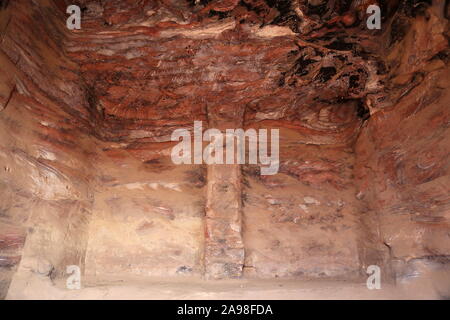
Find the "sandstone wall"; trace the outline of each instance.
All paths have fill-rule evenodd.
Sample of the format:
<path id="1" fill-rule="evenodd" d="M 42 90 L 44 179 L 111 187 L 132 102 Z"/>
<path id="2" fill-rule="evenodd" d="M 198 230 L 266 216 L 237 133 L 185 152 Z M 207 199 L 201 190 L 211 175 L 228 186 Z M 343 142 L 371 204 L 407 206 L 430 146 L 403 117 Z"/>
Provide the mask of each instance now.
<path id="1" fill-rule="evenodd" d="M 389 70 L 388 77 L 391 88 L 390 95 L 371 110 L 372 115 L 363 128 L 355 146 L 357 184 L 362 206 L 362 223 L 368 227 L 367 247 L 360 255 L 367 264 L 375 263 L 384 264 L 387 270 L 399 279 L 418 276 L 428 269 L 448 269 L 449 249 L 449 187 L 449 109 L 448 22 L 445 18 L 444 1 L 436 1 L 434 5 L 414 19 L 397 21 L 397 28 L 402 25 L 404 36 L 399 39 L 396 35 L 398 29 L 391 31 L 398 39 L 391 38 L 385 43 L 386 60 Z"/>
<path id="2" fill-rule="evenodd" d="M 356 278 L 365 274 L 367 265 L 378 264 L 391 279 L 416 275 L 424 265 L 445 269 L 449 256 L 448 191 L 449 119 L 448 66 L 448 4 L 443 0 L 412 7 L 409 2 L 382 4 L 387 13 L 382 31 L 370 31 L 356 22 L 368 1 L 359 2 L 359 7 L 321 5 L 322 10 L 301 6 L 288 9 L 267 1 L 207 1 L 199 7 L 188 1 L 110 1 L 103 3 L 77 1 L 83 8 L 82 30 L 68 32 L 64 23 L 66 1 L 10 1 L 0 9 L 0 296 L 5 294 L 14 272 L 19 268 L 13 284 L 17 293 L 31 274 L 47 280 L 63 276 L 67 265 L 79 265 L 86 276 L 220 277 Z M 280 169 L 277 175 L 261 177 L 258 165 L 174 165 L 169 156 L 174 144 L 169 137 L 174 129 L 185 128 L 193 132 L 193 121 L 203 121 L 204 129 L 280 129 Z M 321 25 L 304 15 L 310 8 L 326 21 Z"/>
<path id="3" fill-rule="evenodd" d="M 105 152 L 95 157 L 96 172 L 102 172 L 98 185 L 105 184 L 96 195 L 93 219 L 90 230 L 87 268 L 96 274 L 113 272 L 155 275 L 177 274 L 177 270 L 188 269 L 199 275 L 203 261 L 206 274 L 214 278 L 241 276 L 244 268 L 257 276 L 354 276 L 359 274 L 358 246 L 360 233 L 356 213 L 352 171 L 354 160 L 352 146 L 361 122 L 357 114 L 357 99 L 366 86 L 367 78 L 362 69 L 354 69 L 364 60 L 350 53 L 318 47 L 313 49 L 297 42 L 293 32 L 287 28 L 268 26 L 259 30 L 253 26 L 238 27 L 234 18 L 208 19 L 201 24 L 190 18 L 188 8 L 184 17 L 170 16 L 171 22 L 161 22 L 158 17 L 172 8 L 167 4 L 148 4 L 143 14 L 128 8 L 128 20 L 120 13 L 95 10 L 91 7 L 83 28 L 67 45 L 73 60 L 80 62 L 83 77 L 90 90 L 98 124 L 95 135 L 102 140 L 101 148 Z M 263 178 L 252 181 L 251 167 L 243 171 L 249 178 L 242 196 L 242 176 L 238 167 L 209 166 L 206 180 L 207 188 L 181 196 L 163 185 L 157 193 L 154 189 L 163 181 L 186 194 L 182 170 L 167 164 L 171 130 L 183 127 L 192 130 L 193 120 L 202 120 L 205 128 L 232 129 L 246 127 L 267 128 L 282 128 L 281 173 L 266 180 L 282 181 L 272 191 Z M 196 208 L 192 225 L 185 225 L 182 217 L 186 215 L 177 202 L 184 200 L 186 206 Z M 326 74 L 327 67 L 334 70 L 331 75 Z M 319 99 L 330 99 L 331 103 L 323 103 Z M 350 77 L 356 77 L 350 89 Z M 166 219 L 157 218 L 166 211 Z M 305 64 L 300 62 L 308 58 L 312 61 Z M 141 224 L 148 230 L 143 233 Z"/>
<path id="4" fill-rule="evenodd" d="M 13 273 L 21 262 L 19 275 L 35 274 L 52 277 L 65 273 L 67 264 L 83 266 L 87 236 L 87 222 L 90 216 L 93 197 L 89 184 L 91 173 L 87 157 L 91 146 L 86 136 L 89 124 L 83 89 L 79 85 L 78 66 L 64 56 L 62 41 L 66 35 L 62 25 L 56 22 L 62 18 L 51 1 L 43 1 L 39 5 L 26 1 L 10 1 L 7 7 L 0 10 L 0 64 L 1 68 L 0 77 L 0 194 L 0 296 L 5 296 Z"/>
<path id="5" fill-rule="evenodd" d="M 145 163 L 133 158 L 127 151 L 122 151 L 112 158 L 97 158 L 101 164 L 96 166 L 96 171 L 99 175 L 96 186 L 95 199 L 89 231 L 89 240 L 86 258 L 86 276 L 137 275 L 158 277 L 199 276 L 203 273 L 205 186 L 205 170 L 200 166 L 175 166 L 167 155 L 160 157 L 157 163 Z"/>

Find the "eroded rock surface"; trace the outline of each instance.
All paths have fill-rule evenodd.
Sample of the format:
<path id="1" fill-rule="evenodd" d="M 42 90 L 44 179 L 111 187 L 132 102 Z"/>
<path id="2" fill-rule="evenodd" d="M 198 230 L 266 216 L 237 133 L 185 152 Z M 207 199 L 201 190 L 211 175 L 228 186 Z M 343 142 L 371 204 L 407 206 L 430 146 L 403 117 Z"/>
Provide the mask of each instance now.
<path id="1" fill-rule="evenodd" d="M 289 1 L 251 0 L 73 1 L 82 8 L 82 30 L 68 31 L 65 25 L 67 0 L 0 2 L 0 297 L 5 295 L 14 275 L 10 292 L 20 292 L 29 275 L 52 280 L 63 278 L 68 265 L 79 265 L 86 276 L 129 276 L 235 278 L 241 277 L 272 278 L 276 277 L 360 279 L 369 265 L 380 265 L 387 279 L 400 280 L 449 269 L 450 246 L 449 205 L 449 119 L 448 1 Z M 182 127 L 193 131 L 194 121 L 203 121 L 203 129 L 280 129 L 280 163 L 278 175 L 263 176 L 259 165 L 175 165 L 171 160 L 171 132 Z M 383 12 L 383 30 L 366 30 L 366 9 L 369 4 L 379 4 Z"/>

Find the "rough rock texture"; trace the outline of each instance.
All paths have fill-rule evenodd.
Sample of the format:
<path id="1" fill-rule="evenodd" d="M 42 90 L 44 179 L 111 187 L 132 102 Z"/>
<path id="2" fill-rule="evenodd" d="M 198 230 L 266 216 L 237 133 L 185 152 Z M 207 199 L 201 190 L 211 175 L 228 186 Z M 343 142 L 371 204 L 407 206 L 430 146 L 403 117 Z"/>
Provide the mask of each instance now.
<path id="1" fill-rule="evenodd" d="M 241 191 L 241 174 L 239 165 L 211 165 L 208 169 L 208 183 L 206 215 L 205 263 L 205 273 L 208 278 L 237 278 L 241 276 L 244 263 L 244 245 L 242 239 L 242 214 Z"/>
<path id="2" fill-rule="evenodd" d="M 92 188 L 89 184 L 92 166 L 87 157 L 95 146 L 88 141 L 88 114 L 78 76 L 78 66 L 63 54 L 63 41 L 66 32 L 55 7 L 48 1 L 43 1 L 41 7 L 28 8 L 28 1 L 11 2 L 0 11 L 0 27 L 1 43 L 0 55 L 1 77 L 0 152 L 1 170 L 0 187 L 1 191 L 0 212 L 0 296 L 5 296 L 11 277 L 11 271 L 15 271 L 20 260 L 19 272 L 28 272 L 54 277 L 65 273 L 66 266 L 75 264 L 83 267 L 87 240 L 87 226 L 93 202 Z"/>
<path id="3" fill-rule="evenodd" d="M 369 264 L 382 266 L 384 279 L 400 280 L 449 269 L 449 130 L 448 1 L 335 1 L 245 0 L 73 1 L 82 7 L 82 30 L 69 31 L 65 26 L 65 10 L 70 1 L 58 0 L 31 1 L 0 1 L 0 298 L 6 294 L 12 278 L 10 297 L 25 291 L 29 279 L 36 277 L 54 281 L 64 279 L 67 265 L 79 265 L 85 277 L 124 276 L 235 278 L 321 278 L 360 279 Z M 171 132 L 182 127 L 193 131 L 194 120 L 203 121 L 203 129 L 280 129 L 280 170 L 275 176 L 262 176 L 258 165 L 175 165 L 170 158 L 172 147 Z M 383 11 L 383 29 L 371 31 L 365 27 L 366 7 L 378 3 Z"/>
<path id="4" fill-rule="evenodd" d="M 449 268 L 450 239 L 449 226 L 449 188 L 450 104 L 448 56 L 448 23 L 445 19 L 444 1 L 436 1 L 434 5 L 427 9 L 413 20 L 406 20 L 397 24 L 405 23 L 409 28 L 404 27 L 404 37 L 394 42 L 391 37 L 385 45 L 390 72 L 387 76 L 392 87 L 390 101 L 386 101 L 386 105 L 372 110 L 373 115 L 363 128 L 355 146 L 358 193 L 363 205 L 363 222 L 369 226 L 378 226 L 371 233 L 374 238 L 368 238 L 368 250 L 364 250 L 364 259 L 369 263 L 385 261 L 389 269 L 399 277 L 411 277 L 424 272 L 427 268 L 416 267 L 422 264 L 428 265 L 428 269 L 441 268 Z M 391 30 L 393 37 L 395 31 Z"/>

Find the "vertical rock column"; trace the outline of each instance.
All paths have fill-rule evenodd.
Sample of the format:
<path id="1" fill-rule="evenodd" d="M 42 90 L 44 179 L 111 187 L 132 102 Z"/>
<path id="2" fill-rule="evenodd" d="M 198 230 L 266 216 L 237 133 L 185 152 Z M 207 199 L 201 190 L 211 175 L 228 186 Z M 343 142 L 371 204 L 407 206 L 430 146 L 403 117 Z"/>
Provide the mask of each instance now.
<path id="1" fill-rule="evenodd" d="M 206 238 L 205 261 L 205 269 L 206 277 L 215 279 L 226 278 L 235 278 L 241 276 L 244 262 L 244 248 L 242 240 L 241 227 L 242 216 L 241 199 L 241 173 L 239 165 L 210 165 L 208 168 L 208 175 L 206 217 Z"/>
<path id="2" fill-rule="evenodd" d="M 208 165 L 207 178 L 206 228 L 205 261 L 205 276 L 210 279 L 239 278 L 242 274 L 244 259 L 244 247 L 242 237 L 242 210 L 241 187 L 241 170 L 240 165 L 234 164 L 215 164 Z M 224 119 L 217 115 L 219 114 L 209 110 L 209 127 L 221 130 L 224 134 L 226 129 L 234 128 L 240 126 L 242 121 L 242 112 L 234 110 L 227 115 L 232 118 Z"/>

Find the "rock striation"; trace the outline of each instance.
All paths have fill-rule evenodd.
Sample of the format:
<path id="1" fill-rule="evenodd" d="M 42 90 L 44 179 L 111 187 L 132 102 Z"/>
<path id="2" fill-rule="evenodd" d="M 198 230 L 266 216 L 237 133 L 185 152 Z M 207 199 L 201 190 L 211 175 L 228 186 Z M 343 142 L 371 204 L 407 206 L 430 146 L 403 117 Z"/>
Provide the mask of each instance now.
<path id="1" fill-rule="evenodd" d="M 449 3 L 443 0 L 423 1 L 178 0 L 138 1 L 43 0 L 38 3 L 21 0 L 0 2 L 0 298 L 8 292 L 21 292 L 31 275 L 54 281 L 65 277 L 67 265 L 79 265 L 84 276 L 98 277 L 132 275 L 152 277 L 263 278 L 299 278 L 362 279 L 369 265 L 379 265 L 389 281 L 425 276 L 430 272 L 450 269 L 450 236 L 449 155 L 450 151 L 449 40 Z M 202 121 L 204 129 L 280 129 L 279 173 L 264 177 L 258 164 L 233 165 L 173 164 L 171 132 L 182 127 L 192 132 L 194 121 Z M 367 30 L 367 6 L 377 4 L 383 11 L 382 30 Z M 67 5 L 78 4 L 82 11 L 81 30 L 66 29 Z"/>

